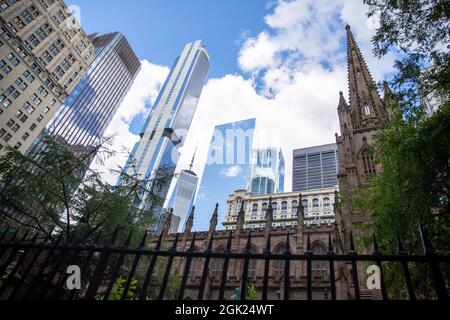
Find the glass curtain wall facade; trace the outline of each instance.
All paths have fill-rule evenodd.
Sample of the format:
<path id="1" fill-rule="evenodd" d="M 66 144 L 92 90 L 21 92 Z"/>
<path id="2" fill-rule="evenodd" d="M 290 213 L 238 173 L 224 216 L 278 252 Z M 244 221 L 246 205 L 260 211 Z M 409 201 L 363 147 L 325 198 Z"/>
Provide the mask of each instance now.
<path id="1" fill-rule="evenodd" d="M 141 139 L 135 146 L 124 168 L 124 173 L 128 175 L 137 175 L 137 178 L 151 182 L 154 178 L 165 177 L 171 177 L 174 173 L 179 157 L 178 149 L 182 146 L 197 106 L 210 66 L 208 52 L 199 40 L 186 45 L 180 57 L 176 59 L 164 84 L 141 131 Z M 158 195 L 162 199 L 156 203 L 151 202 L 144 191 L 142 192 L 140 203 L 136 205 L 141 209 L 147 210 L 151 209 L 156 218 L 160 220 L 161 209 L 167 194 L 171 181 L 167 181 L 167 187 L 162 187 Z M 118 185 L 123 182 L 124 174 L 119 178 Z M 158 221 L 158 226 L 164 221 Z"/>
<path id="2" fill-rule="evenodd" d="M 182 232 L 185 225 L 186 220 L 190 213 L 193 205 L 198 184 L 198 177 L 193 171 L 189 170 L 183 170 L 178 177 L 176 185 L 169 202 L 168 207 L 173 209 L 173 214 L 171 222 L 170 230 L 174 230 L 176 232 Z"/>
<path id="3" fill-rule="evenodd" d="M 257 149 L 253 150 L 251 167 L 249 173 L 248 184 L 247 191 L 254 195 L 259 195 L 279 193 L 284 192 L 284 178 L 285 164 L 283 155 L 281 149 L 273 148 L 266 148 L 262 149 Z"/>
<path id="4" fill-rule="evenodd" d="M 98 144 L 103 136 L 105 131 L 129 90 L 140 68 L 140 62 L 126 39 L 122 34 L 116 32 L 100 36 L 96 34 L 89 36 L 96 50 L 96 57 L 90 66 L 86 74 L 78 84 L 48 126 L 44 134 L 49 134 L 64 142 L 77 152 L 87 152 Z"/>
<path id="5" fill-rule="evenodd" d="M 200 186 L 196 198 L 195 204 L 196 208 L 194 218 L 193 231 L 208 231 L 211 217 L 217 203 L 219 204 L 218 229 L 221 229 L 225 216 L 227 205 L 228 196 L 236 190 L 241 189 L 245 190 L 247 185 L 247 181 L 252 153 L 252 146 L 256 122 L 255 118 L 221 125 L 215 128 L 213 137 L 210 145 L 207 162 L 205 166 Z"/>
<path id="6" fill-rule="evenodd" d="M 338 170 L 337 144 L 328 144 L 319 146 L 294 150 L 293 153 L 293 192 L 297 192 L 325 188 L 338 188 L 337 174 Z"/>

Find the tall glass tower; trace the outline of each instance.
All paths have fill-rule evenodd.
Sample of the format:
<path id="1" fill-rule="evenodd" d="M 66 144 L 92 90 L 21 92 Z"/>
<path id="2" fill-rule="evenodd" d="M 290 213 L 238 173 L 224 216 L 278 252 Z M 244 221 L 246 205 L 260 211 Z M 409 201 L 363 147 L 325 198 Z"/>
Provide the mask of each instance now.
<path id="1" fill-rule="evenodd" d="M 281 149 L 273 148 L 266 148 L 262 149 L 255 149 L 253 152 L 251 165 L 249 173 L 248 185 L 247 190 L 254 195 L 261 195 L 279 193 L 284 192 L 284 178 L 285 164 L 283 155 Z"/>
<path id="2" fill-rule="evenodd" d="M 96 52 L 96 56 L 85 75 L 80 81 L 50 122 L 46 129 L 41 134 L 41 139 L 45 134 L 50 134 L 64 141 L 74 152 L 87 152 L 98 144 L 108 126 L 130 88 L 140 68 L 140 62 L 125 37 L 117 32 L 104 35 L 94 34 L 90 36 Z M 37 145 L 43 140 L 39 139 Z"/>
<path id="3" fill-rule="evenodd" d="M 179 149 L 183 143 L 194 114 L 210 67 L 208 54 L 200 40 L 186 45 L 180 57 L 177 58 L 144 125 L 140 135 L 142 139 L 135 145 L 123 171 L 129 175 L 136 175 L 140 179 L 150 181 L 155 178 L 173 176 L 179 157 Z M 170 185 L 170 180 L 165 186 L 159 188 L 158 195 L 162 199 L 162 203 L 152 203 L 143 191 L 138 207 L 145 210 L 152 208 L 154 215 L 158 218 Z M 123 174 L 119 179 L 118 184 L 123 182 Z"/>
<path id="4" fill-rule="evenodd" d="M 168 207 L 173 209 L 173 214 L 170 229 L 176 232 L 182 232 L 187 218 L 189 215 L 192 208 L 198 184 L 198 177 L 193 171 L 189 170 L 184 170 L 180 172 L 176 185 L 169 202 Z"/>
<path id="5" fill-rule="evenodd" d="M 222 223 L 224 219 L 227 208 L 227 201 L 230 194 L 239 189 L 246 189 L 252 151 L 252 147 L 256 121 L 255 118 L 241 121 L 220 125 L 215 128 L 214 135 L 210 145 L 207 162 L 205 166 L 201 183 L 197 195 L 195 203 L 196 207 L 194 218 L 193 231 L 204 231 L 209 229 L 210 220 L 216 204 L 219 204 L 218 228 L 222 228 Z"/>

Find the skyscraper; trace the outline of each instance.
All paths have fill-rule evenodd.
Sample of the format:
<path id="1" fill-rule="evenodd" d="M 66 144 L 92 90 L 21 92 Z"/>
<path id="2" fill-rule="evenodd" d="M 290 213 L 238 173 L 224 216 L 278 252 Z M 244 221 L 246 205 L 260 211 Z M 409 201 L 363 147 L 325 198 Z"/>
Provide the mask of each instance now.
<path id="1" fill-rule="evenodd" d="M 337 157 L 337 144 L 329 144 L 324 145 L 300 149 L 298 149 L 293 151 L 293 184 L 292 188 L 293 192 L 298 192 L 326 188 L 336 188 L 338 184 L 337 175 L 338 166 Z"/>
<path id="2" fill-rule="evenodd" d="M 62 0 L 29 0 L 27 1 L 2 1 L 0 11 L 0 155 L 5 152 L 5 146 L 10 145 L 24 154 L 45 127 L 83 76 L 94 58 L 94 48 L 91 41 L 71 14 Z"/>
<path id="3" fill-rule="evenodd" d="M 132 175 L 136 174 L 139 179 L 145 180 L 162 177 L 170 177 L 174 173 L 179 156 L 179 149 L 183 143 L 194 114 L 210 67 L 208 53 L 199 40 L 186 45 L 180 57 L 177 58 L 162 88 L 149 116 L 146 121 L 140 135 L 141 139 L 134 147 L 124 169 L 125 174 Z M 149 202 L 144 191 L 139 206 L 142 210 L 152 208 L 155 215 L 158 216 L 162 205 Z M 158 196 L 164 200 L 167 194 L 170 185 L 170 181 L 158 191 Z M 123 180 L 123 174 L 119 179 L 119 185 Z M 131 166 L 132 162 L 136 166 Z"/>
<path id="4" fill-rule="evenodd" d="M 252 151 L 252 147 L 256 121 L 254 118 L 216 126 L 209 150 L 207 162 L 205 166 L 201 183 L 197 195 L 195 203 L 196 208 L 194 218 L 193 231 L 203 231 L 208 230 L 211 216 L 216 204 L 219 203 L 218 227 L 222 227 L 222 223 L 226 214 L 228 196 L 236 190 L 241 189 L 245 190 L 247 186 L 247 181 Z"/>
<path id="5" fill-rule="evenodd" d="M 188 217 L 193 205 L 198 184 L 198 176 L 190 169 L 181 171 L 178 177 L 176 185 L 169 202 L 168 207 L 173 209 L 173 214 L 170 229 L 176 232 L 182 232 L 184 227 L 186 218 Z M 159 226 L 157 233 L 162 226 Z"/>
<path id="6" fill-rule="evenodd" d="M 106 129 L 129 90 L 140 68 L 140 63 L 125 37 L 116 32 L 104 35 L 95 34 L 90 36 L 96 52 L 96 56 L 85 75 L 72 92 L 45 130 L 42 135 L 50 134 L 61 138 L 74 149 L 88 151 L 90 147 L 95 147 L 103 136 Z"/>
<path id="7" fill-rule="evenodd" d="M 276 193 L 280 193 L 284 191 L 284 173 L 285 167 L 284 158 L 281 149 L 273 148 L 266 148 L 262 149 L 257 149 L 253 150 L 247 190 L 253 195 L 263 195 Z"/>

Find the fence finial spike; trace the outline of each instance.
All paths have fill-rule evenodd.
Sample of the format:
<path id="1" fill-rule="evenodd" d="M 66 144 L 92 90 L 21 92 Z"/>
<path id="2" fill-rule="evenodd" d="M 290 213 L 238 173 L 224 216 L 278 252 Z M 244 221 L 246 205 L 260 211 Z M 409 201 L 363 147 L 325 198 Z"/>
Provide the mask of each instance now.
<path id="1" fill-rule="evenodd" d="M 25 241 L 27 236 L 28 236 L 29 230 L 26 230 L 24 234 L 20 240 L 21 241 Z"/>
<path id="2" fill-rule="evenodd" d="M 378 254 L 380 252 L 379 249 L 375 233 L 374 233 L 372 237 L 373 239 L 374 250 L 374 254 Z"/>
<path id="3" fill-rule="evenodd" d="M 190 246 L 189 250 L 192 251 L 194 250 L 195 246 L 196 237 L 197 233 L 195 231 L 193 234 L 193 237 L 192 237 Z"/>
<path id="4" fill-rule="evenodd" d="M 266 247 L 266 251 L 270 252 L 271 250 L 271 235 L 270 232 L 267 238 Z"/>
<path id="5" fill-rule="evenodd" d="M 174 241 L 171 249 L 174 251 L 176 251 L 176 249 L 179 239 L 179 233 L 176 233 Z"/>
<path id="6" fill-rule="evenodd" d="M 100 230 L 97 234 L 97 236 L 95 238 L 94 242 L 97 246 L 99 244 L 101 237 L 102 232 Z"/>
<path id="7" fill-rule="evenodd" d="M 143 237 L 140 243 L 139 248 L 144 248 L 145 246 L 146 239 L 148 234 L 148 230 L 147 229 L 144 233 Z"/>
<path id="8" fill-rule="evenodd" d="M 331 237 L 331 233 L 329 233 L 328 236 L 328 251 L 330 252 L 334 252 L 332 241 Z"/>
<path id="9" fill-rule="evenodd" d="M 133 233 L 133 230 L 131 230 L 128 235 L 125 241 L 124 246 L 126 247 L 130 245 L 128 244 L 130 244 Z"/>
<path id="10" fill-rule="evenodd" d="M 355 247 L 353 235 L 352 231 L 350 231 L 350 249 L 351 251 L 355 251 Z"/>
<path id="11" fill-rule="evenodd" d="M 422 226 L 420 222 L 418 222 L 418 224 L 419 232 L 423 248 L 423 250 L 424 254 L 433 253 L 433 247 L 427 236 L 425 231 Z"/>
<path id="12" fill-rule="evenodd" d="M 163 233 L 162 231 L 159 235 L 155 248 L 155 250 L 159 250 L 160 247 L 162 243 L 164 234 Z"/>
<path id="13" fill-rule="evenodd" d="M 290 233 L 288 229 L 286 239 L 286 252 L 290 252 Z"/>
<path id="14" fill-rule="evenodd" d="M 249 230 L 248 235 L 246 247 L 246 249 L 248 252 L 251 248 L 251 230 Z"/>
<path id="15" fill-rule="evenodd" d="M 214 236 L 215 231 L 213 229 L 211 236 L 211 237 L 208 244 L 207 251 L 212 251 L 212 248 Z"/>
<path id="16" fill-rule="evenodd" d="M 232 236 L 233 232 L 234 231 L 230 230 L 228 239 L 227 244 L 226 250 L 229 251 L 231 250 L 232 242 Z"/>
<path id="17" fill-rule="evenodd" d="M 115 242 L 119 231 L 119 226 L 117 226 L 114 231 L 109 241 L 109 245 L 114 245 Z"/>

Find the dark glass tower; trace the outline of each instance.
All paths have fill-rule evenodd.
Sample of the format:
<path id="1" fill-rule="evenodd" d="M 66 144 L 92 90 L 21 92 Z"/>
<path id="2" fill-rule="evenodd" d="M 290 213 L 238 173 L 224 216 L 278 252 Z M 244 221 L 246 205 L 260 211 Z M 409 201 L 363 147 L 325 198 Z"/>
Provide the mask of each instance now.
<path id="1" fill-rule="evenodd" d="M 50 122 L 43 134 L 50 134 L 65 142 L 76 152 L 89 151 L 90 148 L 95 147 L 103 136 L 105 131 L 130 88 L 140 68 L 140 62 L 126 39 L 122 34 L 117 32 L 104 35 L 92 34 L 90 38 L 96 50 L 96 58 L 89 67 L 88 71 L 72 92 L 63 105 Z"/>

